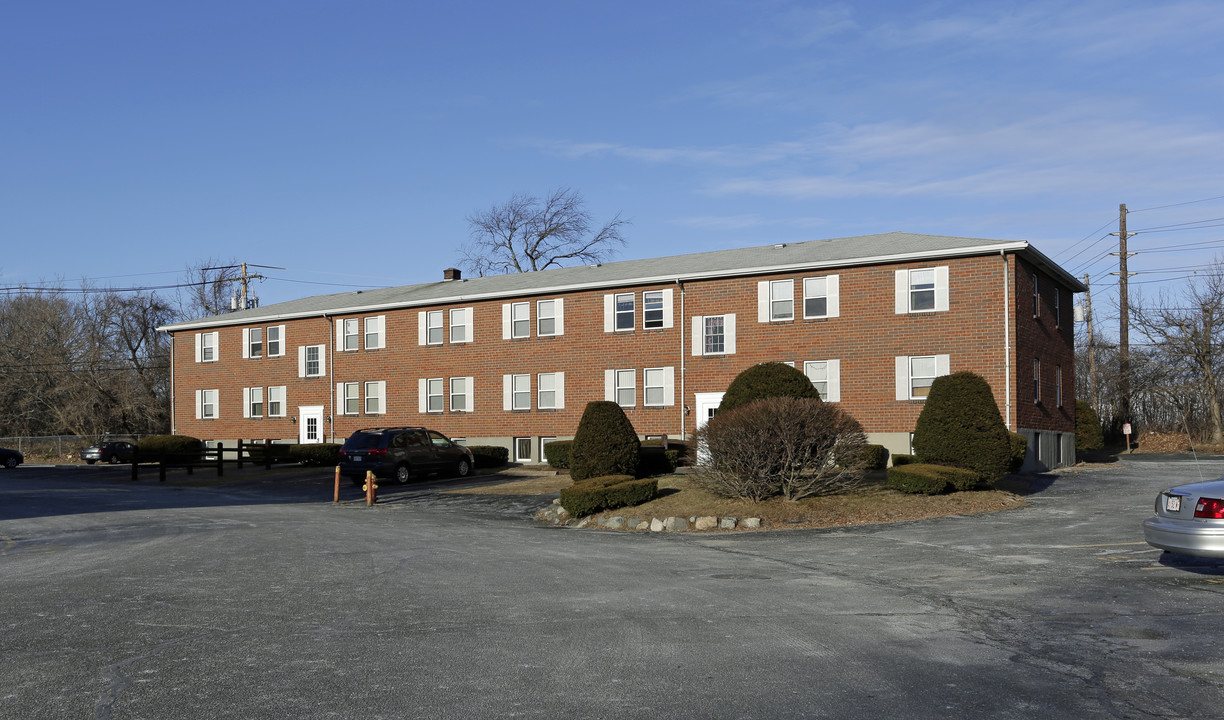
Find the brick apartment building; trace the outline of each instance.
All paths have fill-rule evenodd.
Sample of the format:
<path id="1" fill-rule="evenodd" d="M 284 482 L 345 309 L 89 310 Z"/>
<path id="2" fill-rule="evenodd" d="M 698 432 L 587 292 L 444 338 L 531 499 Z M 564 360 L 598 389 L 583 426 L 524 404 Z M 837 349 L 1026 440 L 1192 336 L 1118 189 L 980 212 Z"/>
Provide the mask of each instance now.
<path id="1" fill-rule="evenodd" d="M 932 378 L 955 371 L 971 370 L 988 380 L 1008 427 L 1029 437 L 1029 468 L 1056 467 L 1074 460 L 1073 296 L 1085 287 L 1026 242 L 888 233 L 467 279 L 447 269 L 441 282 L 319 296 L 165 326 L 172 339 L 173 431 L 212 441 L 269 439 L 293 442 L 341 441 L 357 428 L 420 424 L 471 444 L 505 445 L 517 461 L 540 462 L 543 443 L 572 437 L 587 401 L 609 399 L 621 404 L 640 436 L 688 437 L 709 418 L 734 375 L 755 362 L 784 361 L 807 373 L 825 400 L 838 403 L 861 422 L 870 439 L 896 453 L 910 452 L 910 436 Z"/>

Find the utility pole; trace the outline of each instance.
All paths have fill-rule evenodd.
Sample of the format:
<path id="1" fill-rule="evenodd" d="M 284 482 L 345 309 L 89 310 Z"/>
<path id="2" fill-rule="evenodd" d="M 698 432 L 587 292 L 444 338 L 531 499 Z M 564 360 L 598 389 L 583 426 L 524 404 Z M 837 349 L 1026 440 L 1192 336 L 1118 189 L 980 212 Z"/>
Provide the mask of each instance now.
<path id="1" fill-rule="evenodd" d="M 1085 315 L 1087 335 L 1090 394 L 1092 407 L 1099 415 L 1100 411 L 1098 403 L 1098 391 L 1095 349 L 1095 342 L 1089 279 L 1087 272 L 1083 277 L 1085 288 Z"/>
<path id="2" fill-rule="evenodd" d="M 1129 274 L 1127 264 L 1129 254 L 1127 250 L 1127 239 L 1130 233 L 1127 232 L 1127 209 L 1125 204 L 1120 204 L 1119 215 L 1119 253 L 1119 308 L 1120 314 L 1119 337 L 1119 419 L 1124 423 L 1129 423 L 1131 419 L 1131 402 L 1129 340 L 1129 315 L 1128 282 Z"/>

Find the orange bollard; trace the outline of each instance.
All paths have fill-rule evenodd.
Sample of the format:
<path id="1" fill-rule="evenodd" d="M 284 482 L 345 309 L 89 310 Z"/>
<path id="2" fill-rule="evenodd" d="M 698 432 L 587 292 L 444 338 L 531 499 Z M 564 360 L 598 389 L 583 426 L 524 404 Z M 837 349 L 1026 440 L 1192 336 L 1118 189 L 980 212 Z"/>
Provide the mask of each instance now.
<path id="1" fill-rule="evenodd" d="M 334 496 L 333 503 L 339 503 L 340 483 L 340 466 L 336 466 L 335 471 L 335 479 Z"/>
<path id="2" fill-rule="evenodd" d="M 367 471 L 365 487 L 367 506 L 372 506 L 376 501 L 376 490 L 378 486 L 375 481 L 375 477 L 372 471 Z"/>

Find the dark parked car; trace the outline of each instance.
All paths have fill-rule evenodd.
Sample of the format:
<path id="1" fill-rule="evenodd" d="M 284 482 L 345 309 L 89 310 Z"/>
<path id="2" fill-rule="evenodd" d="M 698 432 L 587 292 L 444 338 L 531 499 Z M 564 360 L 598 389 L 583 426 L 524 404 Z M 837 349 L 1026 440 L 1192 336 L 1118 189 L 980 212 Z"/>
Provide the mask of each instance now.
<path id="1" fill-rule="evenodd" d="M 80 456 L 88 465 L 99 461 L 113 464 L 123 462 L 129 462 L 133 459 L 135 451 L 135 445 L 129 442 L 121 441 L 108 441 L 93 445 L 83 450 Z"/>
<path id="2" fill-rule="evenodd" d="M 0 463 L 6 468 L 14 468 L 24 462 L 24 457 L 21 452 L 14 450 L 0 448 Z"/>
<path id="3" fill-rule="evenodd" d="M 358 486 L 362 485 L 367 471 L 373 471 L 376 477 L 393 479 L 404 484 L 423 475 L 448 473 L 461 477 L 469 476 L 474 466 L 474 457 L 469 449 L 452 441 L 441 433 L 421 427 L 389 427 L 357 430 L 347 439 L 340 450 L 340 471 Z"/>

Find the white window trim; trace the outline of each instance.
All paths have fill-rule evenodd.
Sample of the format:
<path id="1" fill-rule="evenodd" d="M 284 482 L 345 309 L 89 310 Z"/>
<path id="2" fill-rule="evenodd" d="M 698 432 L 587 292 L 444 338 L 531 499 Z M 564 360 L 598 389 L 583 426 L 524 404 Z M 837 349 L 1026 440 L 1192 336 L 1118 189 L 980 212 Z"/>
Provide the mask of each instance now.
<path id="1" fill-rule="evenodd" d="M 605 400 L 615 402 L 625 408 L 632 408 L 637 406 L 637 373 L 636 369 L 626 368 L 605 370 Z M 618 397 L 618 391 L 622 389 L 633 389 L 633 402 L 626 404 L 620 404 Z M 632 373 L 633 379 L 633 386 L 622 386 L 618 385 L 618 380 L 620 372 L 627 372 Z"/>
<path id="2" fill-rule="evenodd" d="M 219 331 L 215 331 L 207 333 L 195 333 L 195 360 L 197 363 L 202 362 L 217 362 L 219 359 Z M 204 359 L 204 350 L 206 346 L 211 346 L 213 357 L 209 360 Z M 211 343 L 206 342 L 204 338 L 211 338 Z"/>
<path id="3" fill-rule="evenodd" d="M 558 409 L 564 409 L 564 384 L 565 372 L 554 372 L 552 373 L 538 373 L 536 380 L 537 384 L 536 401 L 538 409 L 547 409 L 551 410 Z M 547 375 L 552 377 L 553 383 L 554 403 L 551 405 L 546 405 L 541 402 L 540 397 L 543 385 L 542 378 Z"/>
<path id="4" fill-rule="evenodd" d="M 473 308 L 469 307 L 465 308 L 458 308 L 450 310 L 448 319 L 450 323 L 450 342 L 453 344 L 464 344 L 473 342 Z M 464 327 L 465 340 L 456 340 L 454 330 L 457 327 Z M 460 318 L 460 322 L 455 322 L 456 315 Z"/>
<path id="5" fill-rule="evenodd" d="M 608 333 L 627 333 L 635 331 L 637 326 L 637 311 L 639 307 L 636 294 L 631 292 L 629 293 L 614 293 L 604 295 L 604 331 Z M 616 326 L 617 312 L 616 307 L 616 297 L 626 295 L 633 297 L 634 302 L 633 311 L 630 315 L 633 321 L 632 327 L 618 329 Z M 665 311 L 665 323 L 668 314 Z"/>
<path id="6" fill-rule="evenodd" d="M 243 389 L 243 417 L 248 419 L 253 418 L 262 418 L 267 416 L 267 406 L 264 400 L 265 395 L 263 387 L 248 387 Z M 258 393 L 258 401 L 261 407 L 261 413 L 255 416 L 251 411 L 255 401 L 256 393 Z"/>
<path id="7" fill-rule="evenodd" d="M 364 318 L 363 328 L 364 332 L 363 340 L 366 350 L 381 349 L 385 349 L 385 315 L 378 315 Z M 370 342 L 372 335 L 375 342 Z"/>
<path id="8" fill-rule="evenodd" d="M 265 398 L 266 417 L 286 417 L 286 400 L 287 386 L 268 386 Z M 276 413 L 272 412 L 273 395 L 278 393 L 279 397 L 280 411 Z"/>
<path id="9" fill-rule="evenodd" d="M 521 412 L 531 410 L 532 398 L 532 379 L 530 374 L 518 373 L 520 374 L 503 374 L 503 410 L 508 412 L 517 411 Z M 514 400 L 516 392 L 515 387 L 515 378 L 526 378 L 526 388 L 527 407 L 515 407 Z"/>
<path id="10" fill-rule="evenodd" d="M 266 353 L 266 334 L 265 329 L 261 327 L 255 328 L 242 328 L 242 357 L 245 359 L 256 359 L 264 357 Z M 252 348 L 251 335 L 253 330 L 259 330 L 261 339 L 260 342 L 260 354 L 254 356 L 251 352 Z"/>
<path id="11" fill-rule="evenodd" d="M 720 353 L 709 353 L 710 355 L 717 356 L 736 354 L 736 315 L 732 313 L 722 315 L 700 316 L 692 316 L 692 356 L 702 356 L 707 354 L 704 350 L 705 346 L 704 321 L 707 317 L 722 317 L 724 321 L 724 350 Z"/>
<path id="12" fill-rule="evenodd" d="M 822 395 L 822 400 L 829 402 L 840 402 L 840 359 L 827 359 L 821 360 L 805 361 L 803 369 L 805 375 L 808 375 L 808 367 L 809 363 L 822 362 L 826 364 L 826 382 L 827 393 Z"/>
<path id="13" fill-rule="evenodd" d="M 895 314 L 942 312 L 949 310 L 949 271 L 948 266 L 937 266 L 933 268 L 918 268 L 899 270 L 895 270 Z M 910 272 L 922 270 L 935 270 L 935 280 L 934 294 L 935 298 L 935 307 L 931 310 L 921 310 L 911 311 L 910 306 Z"/>
<path id="14" fill-rule="evenodd" d="M 285 354 L 285 325 L 278 325 L 266 327 L 265 336 L 265 357 L 283 357 Z M 278 338 L 277 343 L 278 347 L 278 351 L 274 353 L 271 350 L 270 334 L 272 329 L 278 330 Z"/>
<path id="15" fill-rule="evenodd" d="M 782 280 L 767 280 L 758 282 L 758 322 L 762 323 L 777 322 L 787 322 L 795 320 L 794 303 L 794 279 L 784 279 Z M 788 288 L 789 292 L 782 292 L 783 296 L 789 294 L 790 310 L 790 316 L 775 316 L 773 310 L 773 289 L 775 284 L 781 288 Z M 779 299 L 780 302 L 789 299 L 784 297 Z"/>
<path id="16" fill-rule="evenodd" d="M 675 369 L 673 365 L 664 367 L 646 368 L 643 372 L 643 407 L 664 407 L 675 406 Z M 647 401 L 648 391 L 650 387 L 661 387 L 663 391 L 663 401 L 659 403 L 651 403 Z M 647 378 L 652 371 L 662 371 L 662 385 L 647 385 Z"/>
<path id="17" fill-rule="evenodd" d="M 819 319 L 840 317 L 840 276 L 834 273 L 833 275 L 819 276 L 804 278 L 802 284 L 802 297 L 800 301 L 802 303 L 804 319 Z M 807 315 L 806 300 L 810 297 L 820 297 L 815 295 L 809 296 L 807 292 L 807 280 L 824 280 L 826 287 L 824 296 L 826 300 L 826 313 L 822 315 Z"/>
<path id="18" fill-rule="evenodd" d="M 418 345 L 423 346 L 427 345 L 436 346 L 444 344 L 445 340 L 445 336 L 446 322 L 447 318 L 445 312 L 441 310 L 418 311 Z M 429 330 L 435 327 L 440 330 L 438 341 L 432 342 L 429 339 Z M 430 325 L 430 315 L 436 315 L 439 320 L 439 324 L 435 326 Z"/>
<path id="19" fill-rule="evenodd" d="M 474 378 L 471 376 L 463 376 L 449 378 L 448 395 L 448 401 L 450 412 L 457 412 L 468 413 L 473 412 L 473 384 Z M 464 392 L 458 394 L 454 392 L 455 380 L 463 380 Z M 460 394 L 464 399 L 464 409 L 456 409 L 454 405 L 454 400 Z"/>
<path id="20" fill-rule="evenodd" d="M 195 390 L 196 406 L 196 411 L 195 415 L 196 419 L 205 420 L 214 420 L 219 419 L 220 415 L 219 410 L 219 389 Z M 207 404 L 206 399 L 211 392 L 213 415 L 204 415 L 204 409 Z"/>
<path id="21" fill-rule="evenodd" d="M 420 378 L 418 381 L 418 412 L 422 414 L 437 414 L 444 411 L 447 404 L 447 396 L 444 378 Z M 440 381 L 441 391 L 437 396 L 442 398 L 441 408 L 437 410 L 429 410 L 429 400 L 431 396 L 429 393 L 429 383 L 434 380 Z"/>
<path id="22" fill-rule="evenodd" d="M 674 327 L 673 291 L 670 287 L 659 290 L 647 291 L 642 292 L 642 326 L 644 330 L 654 330 L 669 329 Z M 647 328 L 645 318 L 646 306 L 645 295 L 649 292 L 658 292 L 662 294 L 662 326 L 658 328 Z"/>
<path id="23" fill-rule="evenodd" d="M 311 377 L 322 377 L 327 375 L 326 366 L 325 345 L 312 345 L 310 346 L 299 346 L 299 359 L 298 377 L 302 378 Z M 307 374 L 306 352 L 309 347 L 317 348 L 319 352 L 319 373 L 311 375 Z"/>
<path id="24" fill-rule="evenodd" d="M 361 349 L 362 329 L 360 318 L 338 318 L 336 321 L 336 350 L 340 352 L 356 352 Z M 354 339 L 354 347 L 351 348 L 347 347 L 347 341 L 350 336 Z M 349 323 L 352 323 L 353 332 L 348 332 Z"/>
<path id="25" fill-rule="evenodd" d="M 339 415 L 350 416 L 359 415 L 362 409 L 361 396 L 361 384 L 357 382 L 342 382 L 336 384 L 336 395 Z M 348 393 L 350 385 L 353 391 L 351 398 L 356 402 L 356 410 L 349 412 L 347 404 L 350 397 Z"/>
<path id="26" fill-rule="evenodd" d="M 897 401 L 924 400 L 925 398 L 912 396 L 912 390 L 910 370 L 910 360 L 915 357 L 934 357 L 936 364 L 936 377 L 950 374 L 950 354 L 927 354 L 920 356 L 899 356 L 895 357 L 896 381 L 896 397 Z"/>
<path id="27" fill-rule="evenodd" d="M 531 337 L 531 302 L 518 302 L 502 304 L 503 332 L 503 339 L 521 339 Z M 514 309 L 519 306 L 525 306 L 527 310 L 525 318 L 520 318 L 520 321 L 525 319 L 527 323 L 527 330 L 526 334 L 518 335 L 514 335 Z"/>
<path id="28" fill-rule="evenodd" d="M 360 405 L 362 412 L 367 415 L 381 415 L 386 414 L 386 381 L 366 381 L 362 386 L 364 397 Z M 370 410 L 370 400 L 377 400 L 377 404 L 376 409 Z"/>
<path id="29" fill-rule="evenodd" d="M 536 332 L 538 337 L 547 337 L 564 335 L 564 298 L 554 298 L 537 301 L 536 306 Z M 540 312 L 539 308 L 542 303 L 552 303 L 553 309 L 554 331 L 550 333 L 545 333 L 539 330 L 539 323 L 543 316 Z"/>

